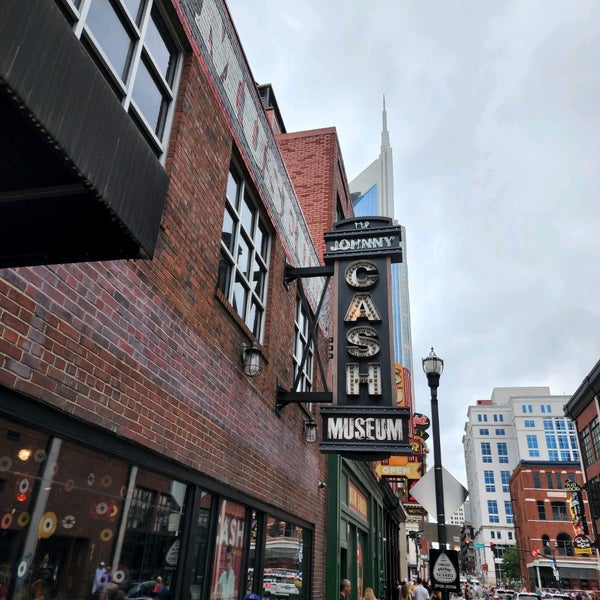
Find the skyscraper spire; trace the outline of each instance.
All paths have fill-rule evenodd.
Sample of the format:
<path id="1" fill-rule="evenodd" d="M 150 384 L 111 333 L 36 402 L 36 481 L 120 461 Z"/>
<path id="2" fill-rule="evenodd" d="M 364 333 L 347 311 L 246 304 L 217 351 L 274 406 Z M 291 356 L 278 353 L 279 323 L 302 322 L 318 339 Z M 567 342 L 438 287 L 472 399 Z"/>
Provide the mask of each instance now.
<path id="1" fill-rule="evenodd" d="M 389 133 L 387 129 L 387 115 L 385 101 L 385 93 L 383 96 L 382 125 L 381 144 L 381 153 L 384 154 L 386 150 L 390 149 Z"/>

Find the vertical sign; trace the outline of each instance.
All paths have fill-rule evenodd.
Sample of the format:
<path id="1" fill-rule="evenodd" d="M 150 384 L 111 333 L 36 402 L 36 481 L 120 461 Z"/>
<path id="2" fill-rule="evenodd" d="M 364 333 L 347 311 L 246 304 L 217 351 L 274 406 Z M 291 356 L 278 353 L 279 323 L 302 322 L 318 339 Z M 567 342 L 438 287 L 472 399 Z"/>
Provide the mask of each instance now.
<path id="1" fill-rule="evenodd" d="M 321 408 L 323 438 L 319 449 L 324 452 L 336 452 L 360 460 L 379 460 L 393 454 L 410 454 L 408 438 L 409 408 L 398 407 L 392 344 L 391 277 L 391 262 L 401 262 L 401 228 L 384 216 L 343 220 L 336 224 L 334 231 L 325 233 L 326 249 L 325 262 L 334 266 L 336 309 L 334 398 L 335 406 Z"/>

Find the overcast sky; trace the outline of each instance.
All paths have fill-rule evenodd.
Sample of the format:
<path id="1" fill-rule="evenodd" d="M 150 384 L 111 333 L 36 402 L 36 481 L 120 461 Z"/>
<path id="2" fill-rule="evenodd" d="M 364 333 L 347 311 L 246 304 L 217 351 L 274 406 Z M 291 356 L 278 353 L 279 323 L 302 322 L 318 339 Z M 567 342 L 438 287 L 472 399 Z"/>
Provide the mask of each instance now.
<path id="1" fill-rule="evenodd" d="M 288 132 L 335 126 L 341 146 L 349 182 L 380 154 L 382 98 L 385 94 L 390 141 L 393 149 L 396 217 L 406 228 L 417 411 L 431 415 L 428 389 L 420 363 L 432 345 L 446 363 L 439 390 L 442 462 L 453 475 L 466 485 L 462 439 L 468 406 L 489 397 L 494 387 L 549 385 L 552 394 L 572 394 L 600 357 L 600 3 L 595 0 L 437 0 L 228 0 L 228 5 L 256 82 L 272 84 Z"/>

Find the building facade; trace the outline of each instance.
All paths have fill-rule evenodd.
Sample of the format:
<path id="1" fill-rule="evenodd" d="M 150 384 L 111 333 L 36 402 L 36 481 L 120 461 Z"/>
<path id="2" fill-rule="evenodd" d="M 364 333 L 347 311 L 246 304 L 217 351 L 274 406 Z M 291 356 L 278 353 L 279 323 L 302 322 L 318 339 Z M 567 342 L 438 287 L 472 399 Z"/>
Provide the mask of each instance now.
<path id="1" fill-rule="evenodd" d="M 596 554 L 588 543 L 577 543 L 587 537 L 589 514 L 587 503 L 580 501 L 580 492 L 575 491 L 583 484 L 582 470 L 579 462 L 552 462 L 529 460 L 521 460 L 510 479 L 510 491 L 513 504 L 516 541 L 524 584 L 528 590 L 575 589 L 598 590 L 598 575 Z M 576 507 L 580 507 L 581 516 L 575 516 Z"/>
<path id="2" fill-rule="evenodd" d="M 509 484 L 513 471 L 521 460 L 541 460 L 559 464 L 579 462 L 579 452 L 573 423 L 563 414 L 563 406 L 568 398 L 564 396 L 552 396 L 548 387 L 528 387 L 524 388 L 494 388 L 490 400 L 478 400 L 476 405 L 469 406 L 463 439 L 475 552 L 475 572 L 482 582 L 494 584 L 502 583 L 501 560 L 505 550 L 516 543 L 513 506 Z"/>
<path id="3" fill-rule="evenodd" d="M 163 0 L 99 2 L 92 0 L 8 0 L 2 10 L 0 61 L 3 197 L 0 222 L 0 598 L 29 598 L 36 587 L 60 599 L 87 598 L 109 581 L 123 587 L 150 585 L 159 575 L 174 597 L 182 600 L 237 599 L 247 592 L 320 600 L 337 592 L 341 576 L 352 578 L 354 599 L 362 581 L 384 598 L 398 574 L 399 548 L 393 543 L 402 517 L 395 494 L 363 464 L 323 455 L 311 440 L 320 407 L 315 403 L 278 404 L 279 392 L 319 392 L 327 390 L 332 369 L 328 352 L 332 320 L 323 277 L 291 278 L 289 270 L 322 266 L 323 232 L 354 214 L 336 135 L 329 129 L 320 137 L 331 169 L 320 183 L 323 195 L 318 211 L 305 204 L 285 128 L 270 87 L 256 88 L 226 6 L 221 0 Z M 295 148 L 311 143 L 311 136 L 299 136 Z"/>
<path id="4" fill-rule="evenodd" d="M 591 513 L 591 534 L 596 543 L 596 549 L 600 541 L 598 534 L 600 528 L 600 414 L 598 390 L 600 390 L 600 360 L 588 374 L 564 407 L 565 414 L 575 422 L 581 451 L 581 461 L 584 469 L 585 489 L 585 495 L 589 502 Z"/>

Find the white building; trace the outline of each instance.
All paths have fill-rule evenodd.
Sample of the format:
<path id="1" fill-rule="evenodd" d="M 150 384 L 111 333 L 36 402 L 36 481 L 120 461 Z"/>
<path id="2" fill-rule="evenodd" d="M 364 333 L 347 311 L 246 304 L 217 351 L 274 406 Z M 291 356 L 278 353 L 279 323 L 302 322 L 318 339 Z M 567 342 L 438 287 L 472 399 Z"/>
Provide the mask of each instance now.
<path id="1" fill-rule="evenodd" d="M 465 523 L 465 505 L 463 504 L 451 515 L 447 521 L 448 524 L 453 525 L 461 526 L 462 527 Z"/>
<path id="2" fill-rule="evenodd" d="M 495 584 L 497 571 L 504 550 L 515 543 L 514 522 L 509 487 L 509 480 L 513 470 L 520 460 L 532 460 L 560 462 L 579 461 L 579 453 L 575 429 L 571 420 L 564 416 L 563 407 L 569 399 L 568 395 L 552 396 L 548 387 L 516 387 L 512 388 L 494 388 L 490 400 L 478 400 L 477 404 L 469 407 L 463 440 L 475 551 L 475 570 L 483 583 Z"/>

